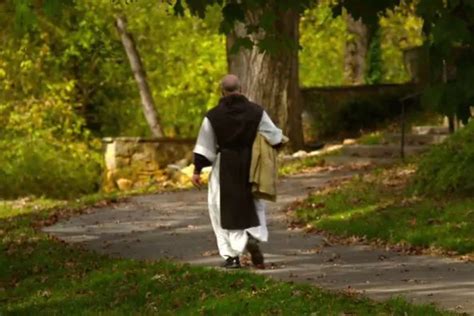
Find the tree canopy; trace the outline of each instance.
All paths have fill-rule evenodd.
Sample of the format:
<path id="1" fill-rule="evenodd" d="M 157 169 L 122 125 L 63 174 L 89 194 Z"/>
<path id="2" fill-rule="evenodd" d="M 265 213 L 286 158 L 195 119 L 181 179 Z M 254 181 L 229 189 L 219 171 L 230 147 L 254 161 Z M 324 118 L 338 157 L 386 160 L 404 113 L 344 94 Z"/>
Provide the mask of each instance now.
<path id="1" fill-rule="evenodd" d="M 260 49 L 278 49 L 271 41 L 276 21 L 272 17 L 280 10 L 292 9 L 301 14 L 300 35 L 300 81 L 303 86 L 345 85 L 343 61 L 348 34 L 344 14 L 350 14 L 378 27 L 378 44 L 372 44 L 368 82 L 401 83 L 410 79 L 404 70 L 402 49 L 423 45 L 430 59 L 430 80 L 424 87 L 423 102 L 444 114 L 456 114 L 465 121 L 470 115 L 469 108 L 474 98 L 471 87 L 474 71 L 472 56 L 473 22 L 470 18 L 474 12 L 472 1 L 383 1 L 369 8 L 357 1 L 346 0 L 342 3 L 335 0 L 294 2 L 242 1 L 184 1 L 180 2 L 87 0 L 83 1 L 29 0 L 0 2 L 0 18 L 2 49 L 0 53 L 0 143 L 3 169 L 1 177 L 9 188 L 25 188 L 25 183 L 38 181 L 16 176 L 29 167 L 30 174 L 54 184 L 44 166 L 54 158 L 59 164 L 57 170 L 86 170 L 88 175 L 76 175 L 61 171 L 53 177 L 64 177 L 80 191 L 93 190 L 93 180 L 99 170 L 98 138 L 104 136 L 148 136 L 149 132 L 139 105 L 137 89 L 113 23 L 115 14 L 120 12 L 129 17 L 129 31 L 135 34 L 166 134 L 170 136 L 185 137 L 195 136 L 202 116 L 219 98 L 216 83 L 226 71 L 226 56 L 225 37 L 218 32 L 228 32 L 235 21 L 242 21 L 242 12 L 250 8 L 263 9 L 262 18 L 246 25 L 248 38 L 239 39 L 241 45 L 254 45 L 249 40 L 256 40 Z M 268 37 L 250 36 L 263 31 Z M 274 5 L 273 10 L 263 10 L 268 3 Z M 31 143 L 37 144 L 38 152 L 32 149 Z"/>
<path id="2" fill-rule="evenodd" d="M 408 1 L 384 0 L 371 2 L 367 1 L 343 0 L 336 8 L 336 14 L 341 12 L 342 6 L 355 17 L 360 19 L 373 26 L 378 14 L 397 5 L 411 3 L 416 7 L 416 13 L 423 21 L 423 29 L 426 40 L 424 44 L 427 54 L 424 58 L 429 58 L 429 76 L 430 80 L 423 94 L 424 104 L 434 108 L 439 112 L 448 115 L 456 114 L 465 124 L 471 116 L 470 107 L 474 102 L 474 91 L 471 87 L 474 77 L 474 61 L 472 57 L 474 38 L 474 0 L 418 0 Z"/>
<path id="3" fill-rule="evenodd" d="M 474 91 L 471 86 L 474 81 L 474 59 L 472 58 L 474 50 L 474 1 L 470 0 L 452 0 L 448 1 L 436 0 L 421 0 L 416 9 L 418 13 L 424 20 L 424 30 L 427 37 L 426 45 L 429 51 L 430 65 L 430 75 L 431 81 L 425 95 L 425 102 L 434 106 L 441 112 L 447 114 L 455 113 L 465 124 L 471 115 L 470 106 L 474 104 Z"/>
<path id="4" fill-rule="evenodd" d="M 474 0 L 451 0 L 447 1 L 439 0 L 382 0 L 374 1 L 340 0 L 332 11 L 337 15 L 342 14 L 344 9 L 355 18 L 360 19 L 373 29 L 378 25 L 380 16 L 388 10 L 407 3 L 416 5 L 416 14 L 424 21 L 423 28 L 426 39 L 425 44 L 430 54 L 432 81 L 424 92 L 424 100 L 439 111 L 446 114 L 455 113 L 465 122 L 469 116 L 469 106 L 474 99 L 474 92 L 470 87 L 474 74 L 474 61 L 469 56 L 472 48 L 474 21 L 471 17 L 474 13 Z M 226 34 L 231 31 L 235 23 L 244 21 L 246 10 L 261 10 L 261 18 L 246 24 L 247 35 L 240 38 L 236 41 L 236 45 L 251 48 L 254 44 L 264 51 L 274 52 L 284 48 L 292 48 L 285 39 L 273 36 L 276 25 L 276 12 L 280 10 L 293 10 L 302 14 L 305 10 L 314 5 L 314 1 L 309 0 L 299 1 L 285 0 L 281 1 L 245 0 L 241 1 L 225 0 L 175 0 L 167 3 L 172 7 L 175 14 L 183 16 L 187 8 L 191 14 L 202 18 L 206 16 L 209 8 L 215 5 L 220 6 L 222 18 L 219 27 L 220 31 Z M 65 8 L 73 4 L 73 0 L 46 0 L 42 1 L 24 0 L 19 0 L 14 2 L 17 29 L 25 29 L 35 23 L 43 14 L 52 18 L 60 17 Z M 123 7 L 128 5 L 142 3 L 137 0 L 113 0 L 113 4 Z M 448 81 L 443 83 L 443 69 L 445 63 L 452 67 Z M 262 32 L 265 36 L 251 36 Z M 269 6 L 273 6 L 274 10 L 266 10 Z M 42 13 L 35 14 L 35 10 Z"/>

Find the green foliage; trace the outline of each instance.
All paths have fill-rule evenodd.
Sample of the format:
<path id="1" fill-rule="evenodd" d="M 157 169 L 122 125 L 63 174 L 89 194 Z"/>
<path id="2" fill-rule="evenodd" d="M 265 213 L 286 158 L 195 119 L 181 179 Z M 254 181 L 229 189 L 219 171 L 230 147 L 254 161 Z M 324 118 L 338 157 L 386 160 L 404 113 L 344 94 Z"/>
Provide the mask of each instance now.
<path id="1" fill-rule="evenodd" d="M 231 33 L 236 22 L 247 22 L 247 15 L 250 13 L 259 15 L 259 19 L 250 19 L 246 26 L 248 34 L 237 41 L 234 45 L 240 45 L 243 43 L 252 43 L 258 47 L 261 51 L 276 55 L 289 49 L 297 49 L 285 33 L 280 30 L 279 23 L 275 23 L 281 15 L 281 13 L 289 10 L 301 14 L 309 7 L 314 4 L 314 0 L 288 1 L 267 1 L 255 0 L 237 1 L 209 0 L 205 1 L 199 0 L 177 0 L 174 4 L 175 12 L 182 15 L 184 6 L 181 2 L 185 2 L 191 13 L 202 18 L 206 15 L 206 10 L 210 7 L 217 5 L 222 6 L 222 14 L 223 18 L 221 22 L 220 29 L 221 33 L 227 34 Z"/>
<path id="2" fill-rule="evenodd" d="M 474 191 L 474 122 L 472 122 L 464 128 L 458 131 L 454 134 L 445 142 L 435 147 L 422 158 L 415 179 L 415 189 L 420 193 L 432 195 L 436 195 L 448 193 L 473 195 Z"/>
<path id="3" fill-rule="evenodd" d="M 366 145 L 380 145 L 384 143 L 385 142 L 385 138 L 383 133 L 379 132 L 372 132 L 374 133 L 370 133 L 362 135 L 357 141 L 359 144 Z"/>
<path id="4" fill-rule="evenodd" d="M 236 44 L 242 43 L 251 42 L 262 50 L 268 53 L 275 54 L 288 49 L 297 49 L 292 45 L 287 45 L 292 42 L 287 40 L 286 35 L 282 33 L 278 23 L 274 23 L 282 12 L 291 10 L 298 13 L 301 13 L 315 2 L 313 0 L 291 1 L 271 1 L 263 2 L 260 0 L 233 1 L 213 0 L 172 0 L 163 4 L 178 16 L 182 17 L 187 15 L 188 10 L 191 15 L 204 19 L 212 8 L 218 6 L 221 8 L 222 19 L 219 24 L 220 33 L 229 34 L 236 23 L 245 21 L 247 12 L 258 13 L 261 17 L 247 26 L 248 35 L 241 38 Z M 62 4 L 57 0 L 47 0 L 43 1 L 43 7 L 36 7 L 32 5 L 32 0 L 21 0 L 17 2 L 25 5 L 17 6 L 15 12 L 17 21 L 23 31 L 31 29 L 36 23 L 31 19 L 26 22 L 25 16 L 34 18 L 39 15 L 45 12 L 49 15 L 57 15 L 77 4 L 69 0 Z M 122 9 L 135 6 L 144 5 L 156 5 L 161 6 L 162 1 L 155 1 L 139 2 L 136 0 L 114 0 L 106 2 L 111 3 L 114 7 Z"/>
<path id="5" fill-rule="evenodd" d="M 13 9 L 13 1 L 0 3 L 0 26 L 4 29 L 0 54 L 0 141 L 2 148 L 0 159 L 3 165 L 0 189 L 4 198 L 30 194 L 60 197 L 68 197 L 97 190 L 100 179 L 100 144 L 93 136 L 149 136 L 149 129 L 144 119 L 136 85 L 126 56 L 114 25 L 114 14 L 118 9 L 129 16 L 131 31 L 134 35 L 143 59 L 167 136 L 194 136 L 206 110 L 216 104 L 219 97 L 216 83 L 225 72 L 225 39 L 217 33 L 220 18 L 218 8 L 210 8 L 204 21 L 188 15 L 179 19 L 170 14 L 168 5 L 150 1 L 144 4 L 118 8 L 106 0 L 98 1 L 78 1 L 61 8 L 62 19 L 43 13 L 43 7 L 35 16 L 37 20 L 27 27 L 27 32 L 16 33 L 6 12 Z M 49 2 L 48 10 L 55 11 L 56 4 Z M 28 6 L 25 10 L 38 9 Z"/>
<path id="6" fill-rule="evenodd" d="M 58 198 L 73 198 L 98 191 L 101 171 L 101 161 L 102 157 L 96 148 L 90 148 L 82 143 L 73 143 L 63 144 L 57 142 L 53 143 L 42 138 L 27 138 L 0 142 L 0 163 L 2 167 L 0 171 L 0 198 L 14 198 L 31 195 Z"/>
<path id="7" fill-rule="evenodd" d="M 384 170 L 378 170 L 368 175 L 356 177 L 342 185 L 316 193 L 308 198 L 296 213 L 298 219 L 315 227 L 337 235 L 346 237 L 357 236 L 371 240 L 382 240 L 391 244 L 396 244 L 409 247 L 414 246 L 426 248 L 437 248 L 447 251 L 455 251 L 461 254 L 474 253 L 474 245 L 472 211 L 474 204 L 474 198 L 449 198 L 442 195 L 438 197 L 420 199 L 412 195 L 408 189 L 414 169 L 401 166 Z"/>
<path id="8" fill-rule="evenodd" d="M 348 0 L 342 0 L 334 7 L 333 12 L 337 15 L 341 15 L 345 9 L 351 16 L 357 20 L 360 19 L 373 31 L 377 29 L 378 25 L 378 15 L 382 12 L 399 4 L 401 0 L 384 0 L 370 1 Z"/>
<path id="9" fill-rule="evenodd" d="M 96 1 L 80 1 L 63 9 L 63 17 L 58 24 L 38 13 L 38 20 L 25 35 L 14 35 L 12 30 L 7 33 L 7 44 L 0 55 L 0 77 L 6 76 L 4 83 L 9 89 L 4 99 L 11 100 L 27 96 L 44 94 L 48 85 L 67 80 L 74 83 L 71 99 L 86 121 L 86 125 L 96 136 L 149 136 L 150 132 L 144 119 L 136 84 L 131 73 L 128 61 L 114 25 L 114 14 L 119 10 L 129 17 L 129 30 L 134 35 L 148 74 L 149 82 L 167 136 L 194 136 L 199 126 L 203 113 L 216 104 L 219 97 L 216 83 L 226 71 L 225 42 L 223 36 L 216 34 L 221 19 L 218 7 L 209 8 L 204 21 L 188 15 L 178 18 L 170 14 L 168 4 L 148 1 L 118 7 L 107 0 Z M 34 71 L 22 76 L 21 67 L 36 67 Z M 18 84 L 20 75 L 22 86 Z M 15 54 L 19 49 L 22 54 Z M 41 81 L 45 85 L 37 85 Z"/>
<path id="10" fill-rule="evenodd" d="M 320 156 L 310 157 L 300 158 L 290 161 L 284 163 L 280 166 L 279 171 L 279 176 L 287 176 L 303 172 L 310 169 L 315 167 L 324 165 L 324 157 Z"/>
<path id="11" fill-rule="evenodd" d="M 347 30 L 347 26 L 343 13 L 333 17 L 331 13 L 338 1 L 324 1 L 305 12 L 302 16 L 300 31 L 300 43 L 302 47 L 300 54 L 300 81 L 303 86 L 329 86 L 344 85 L 344 58 L 345 44 L 351 37 Z M 379 12 L 377 28 L 373 28 L 370 33 L 376 34 L 372 37 L 369 49 L 368 64 L 366 78 L 367 84 L 386 83 L 404 83 L 410 79 L 406 71 L 403 58 L 403 49 L 423 44 L 422 29 L 423 21 L 415 15 L 415 3 L 402 1 L 398 6 Z"/>
<path id="12" fill-rule="evenodd" d="M 76 112 L 70 98 L 73 84 L 69 82 L 64 84 L 51 85 L 44 96 L 40 99 L 32 98 L 11 102 L 0 103 L 0 163 L 2 167 L 0 171 L 0 198 L 13 198 L 26 195 L 32 195 L 62 198 L 70 198 L 76 195 L 91 193 L 97 190 L 101 171 L 100 143 L 89 140 L 89 133 L 83 129 L 84 121 Z"/>
<path id="13" fill-rule="evenodd" d="M 373 37 L 369 47 L 367 59 L 367 71 L 365 80 L 367 84 L 377 84 L 382 82 L 383 74 L 383 67 L 381 45 L 381 37 L 379 30 Z"/>
<path id="14" fill-rule="evenodd" d="M 425 99 L 427 104 L 437 109 L 441 114 L 455 115 L 466 124 L 471 115 L 469 108 L 474 102 L 474 92 L 472 88 L 472 83 L 474 79 L 474 61 L 472 57 L 474 44 L 474 35 L 472 31 L 474 24 L 472 17 L 474 13 L 474 4 L 470 1 L 434 1 L 420 0 L 417 12 L 424 20 L 424 31 L 429 35 L 427 45 L 429 49 L 430 69 L 430 77 L 431 81 L 425 92 Z M 444 72 L 444 65 L 446 65 L 446 78 Z"/>
<path id="15" fill-rule="evenodd" d="M 335 86 L 344 84 L 344 66 L 343 62 L 344 56 L 345 42 L 348 38 L 345 20 L 341 17 L 332 17 L 331 9 L 332 3 L 323 1 L 313 8 L 307 10 L 301 18 L 300 31 L 300 44 L 303 48 L 300 52 L 300 81 L 302 86 Z"/>
<path id="16" fill-rule="evenodd" d="M 423 37 L 422 32 L 423 20 L 415 14 L 416 7 L 414 2 L 401 1 L 401 4 L 393 8 L 386 10 L 379 20 L 380 26 L 381 46 L 383 81 L 387 83 L 402 83 L 410 80 L 404 64 L 403 50 L 409 48 L 419 46 L 423 44 Z"/>
<path id="17" fill-rule="evenodd" d="M 186 13 L 184 17 L 178 18 L 168 13 L 166 4 L 158 4 L 152 1 L 137 5 L 131 5 L 127 8 L 126 13 L 129 19 L 129 28 L 132 34 L 136 34 L 137 44 L 143 59 L 152 90 L 162 121 L 162 125 L 167 136 L 195 137 L 206 111 L 217 104 L 220 94 L 218 83 L 227 70 L 226 59 L 225 37 L 217 32 L 221 19 L 218 7 L 209 8 L 203 21 Z M 123 79 L 129 79 L 129 84 L 135 85 L 130 73 Z M 134 102 L 138 107 L 138 97 L 135 102 L 129 99 L 129 103 Z M 122 134 L 127 133 L 127 129 L 120 129 Z M 141 115 L 139 119 L 143 121 Z"/>
<path id="18" fill-rule="evenodd" d="M 43 195 L 57 197 L 70 197 L 75 194 L 91 193 L 96 190 L 100 175 L 100 161 L 97 142 L 92 141 L 90 134 L 85 127 L 85 121 L 77 110 L 78 105 L 75 101 L 76 93 L 76 84 L 74 80 L 66 80 L 57 73 L 51 73 L 46 70 L 50 67 L 54 68 L 56 61 L 47 44 L 48 36 L 43 33 L 37 38 L 27 35 L 20 39 L 8 38 L 4 42 L 4 48 L 0 53 L 0 71 L 2 94 L 0 94 L 0 163 L 2 167 L 0 173 L 0 197 L 9 198 L 25 195 Z"/>
<path id="19" fill-rule="evenodd" d="M 99 106 L 109 101 L 111 95 L 118 99 L 124 98 L 124 89 L 116 83 L 116 77 L 124 76 L 117 63 L 117 59 L 123 56 L 119 41 L 113 42 L 107 35 L 107 22 L 100 19 L 98 13 L 68 10 L 61 22 L 56 24 L 51 20 L 43 16 L 38 16 L 39 21 L 31 31 L 21 36 L 13 34 L 11 31 L 6 33 L 2 51 L 0 53 L 0 74 L 3 73 L 4 94 L 0 95 L 4 102 L 14 103 L 27 98 L 35 98 L 38 102 L 46 96 L 51 95 L 51 88 L 67 84 L 69 89 L 67 102 L 84 118 L 87 127 L 92 128 L 97 127 L 97 118 L 94 114 Z M 84 19 L 79 18 L 81 13 L 85 15 Z M 8 23 L 1 26 L 7 27 Z"/>
<path id="20" fill-rule="evenodd" d="M 343 17 L 333 18 L 330 12 L 336 1 L 321 1 L 316 6 L 314 1 L 275 2 L 270 9 L 260 1 L 176 1 L 171 3 L 183 17 L 175 17 L 168 3 L 152 1 L 68 1 L 48 0 L 40 2 L 30 0 L 10 1 L 0 3 L 0 20 L 2 47 L 0 54 L 0 119 L 3 124 L 0 128 L 2 142 L 10 144 L 10 148 L 25 146 L 30 140 L 54 144 L 47 152 L 52 152 L 54 148 L 77 144 L 98 148 L 90 143 L 94 136 L 149 136 L 149 130 L 143 117 L 136 85 L 114 25 L 114 16 L 118 11 L 128 16 L 130 32 L 134 35 L 148 74 L 149 81 L 167 136 L 195 136 L 203 114 L 216 103 L 219 96 L 215 82 L 226 72 L 225 38 L 216 31 L 227 31 L 252 8 L 264 9 L 259 25 L 247 25 L 251 34 L 264 30 L 270 35 L 261 41 L 275 39 L 276 12 L 292 8 L 301 13 L 306 10 L 301 23 L 301 81 L 303 85 L 338 85 L 344 82 L 343 66 L 344 44 L 348 36 Z M 421 20 L 413 15 L 414 7 L 401 5 L 380 17 L 383 82 L 401 82 L 406 80 L 400 48 L 412 46 L 422 40 L 419 34 Z M 316 123 L 324 125 L 320 130 L 340 130 L 345 123 L 354 131 L 366 126 L 363 115 L 374 115 L 373 108 L 362 100 L 359 104 L 349 104 L 347 112 L 329 109 L 323 118 L 332 118 L 333 112 L 338 112 L 334 121 L 324 119 Z M 441 94 L 437 99 L 439 104 L 455 98 L 465 98 L 471 93 L 455 83 L 449 94 Z M 24 32 L 15 35 L 13 10 Z M 377 71 L 372 73 L 379 80 L 379 69 L 377 65 Z M 458 101 L 456 107 L 465 110 Z"/>
<path id="21" fill-rule="evenodd" d="M 143 61 L 164 131 L 167 136 L 188 137 L 195 136 L 205 111 L 216 104 L 219 97 L 216 83 L 226 71 L 225 44 L 224 37 L 217 34 L 220 18 L 218 8 L 210 8 L 204 21 L 188 15 L 180 18 L 171 15 L 167 4 L 149 1 L 128 5 L 122 9 L 129 21 L 129 30 L 134 36 Z M 103 72 L 109 74 L 112 85 L 108 87 L 103 85 L 97 90 L 99 99 L 91 102 L 96 110 L 94 116 L 97 120 L 97 125 L 100 129 L 100 135 L 111 136 L 123 135 L 130 136 L 149 136 L 150 132 L 143 115 L 137 88 L 126 57 L 113 25 L 114 21 L 114 6 L 105 1 L 86 1 L 82 4 L 86 19 L 84 24 L 88 25 L 92 21 L 98 20 L 105 25 L 93 28 L 106 31 L 105 38 L 114 44 L 114 49 L 108 52 L 111 63 L 104 65 Z"/>

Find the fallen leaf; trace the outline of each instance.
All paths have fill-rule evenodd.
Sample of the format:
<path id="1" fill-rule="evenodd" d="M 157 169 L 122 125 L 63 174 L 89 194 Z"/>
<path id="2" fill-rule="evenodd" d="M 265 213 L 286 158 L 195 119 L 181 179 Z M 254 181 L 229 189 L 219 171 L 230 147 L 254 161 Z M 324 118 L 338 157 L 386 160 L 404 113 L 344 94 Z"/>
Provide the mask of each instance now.
<path id="1" fill-rule="evenodd" d="M 201 255 L 201 256 L 206 257 L 215 256 L 219 254 L 217 250 L 210 250 L 203 252 Z"/>
<path id="2" fill-rule="evenodd" d="M 43 291 L 39 291 L 38 294 L 38 295 L 42 297 L 49 298 L 51 296 L 51 292 L 48 290 L 41 290 Z"/>
<path id="3" fill-rule="evenodd" d="M 161 274 L 157 274 L 151 278 L 151 280 L 155 280 L 153 281 L 164 279 L 165 277 L 165 275 Z"/>

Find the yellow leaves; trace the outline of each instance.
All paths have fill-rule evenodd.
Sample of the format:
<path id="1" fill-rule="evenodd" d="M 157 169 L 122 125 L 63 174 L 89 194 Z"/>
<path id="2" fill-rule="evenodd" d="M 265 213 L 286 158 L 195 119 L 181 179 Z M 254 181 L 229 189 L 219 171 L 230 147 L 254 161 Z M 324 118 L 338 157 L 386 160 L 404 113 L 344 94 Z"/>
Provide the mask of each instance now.
<path id="1" fill-rule="evenodd" d="M 33 65 L 32 61 L 30 60 L 25 60 L 20 63 L 20 68 L 22 72 L 26 72 L 32 69 Z"/>
<path id="2" fill-rule="evenodd" d="M 11 135 L 11 137 L 19 137 L 30 136 L 33 134 L 40 134 L 58 137 L 61 139 L 68 139 L 75 138 L 81 134 L 81 128 L 84 123 L 84 119 L 77 114 L 71 103 L 67 101 L 74 88 L 74 82 L 71 81 L 60 84 L 52 85 L 48 85 L 47 93 L 44 97 L 39 99 L 32 97 L 26 98 L 20 101 L 7 103 L 2 105 L 2 110 L 5 114 L 4 118 L 7 123 L 0 126 L 3 135 Z"/>
<path id="3" fill-rule="evenodd" d="M 404 24 L 405 29 L 409 30 L 413 30 L 418 31 L 420 30 L 423 24 L 423 20 L 420 18 L 416 16 L 412 15 L 407 17 Z"/>
<path id="4" fill-rule="evenodd" d="M 343 83 L 343 75 L 344 71 L 343 67 L 344 46 L 348 36 L 344 19 L 341 17 L 334 18 L 330 7 L 327 2 L 320 4 L 314 8 L 306 11 L 300 24 L 301 34 L 300 39 L 300 43 L 303 48 L 300 54 L 300 63 L 301 81 L 304 86 L 338 85 Z"/>

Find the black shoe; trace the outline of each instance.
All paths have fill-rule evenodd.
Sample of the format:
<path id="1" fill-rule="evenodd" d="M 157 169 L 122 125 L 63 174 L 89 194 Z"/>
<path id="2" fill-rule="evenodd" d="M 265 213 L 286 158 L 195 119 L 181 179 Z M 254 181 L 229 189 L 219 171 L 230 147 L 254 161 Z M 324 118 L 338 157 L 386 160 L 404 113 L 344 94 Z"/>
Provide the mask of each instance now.
<path id="1" fill-rule="evenodd" d="M 239 257 L 228 257 L 225 261 L 222 266 L 223 267 L 227 269 L 236 269 L 241 268 L 240 261 Z"/>
<path id="2" fill-rule="evenodd" d="M 258 244 L 258 240 L 253 237 L 249 235 L 248 241 L 246 246 L 246 250 L 250 253 L 251 257 L 251 260 L 254 266 L 260 269 L 264 268 L 264 257 L 262 253 Z"/>

